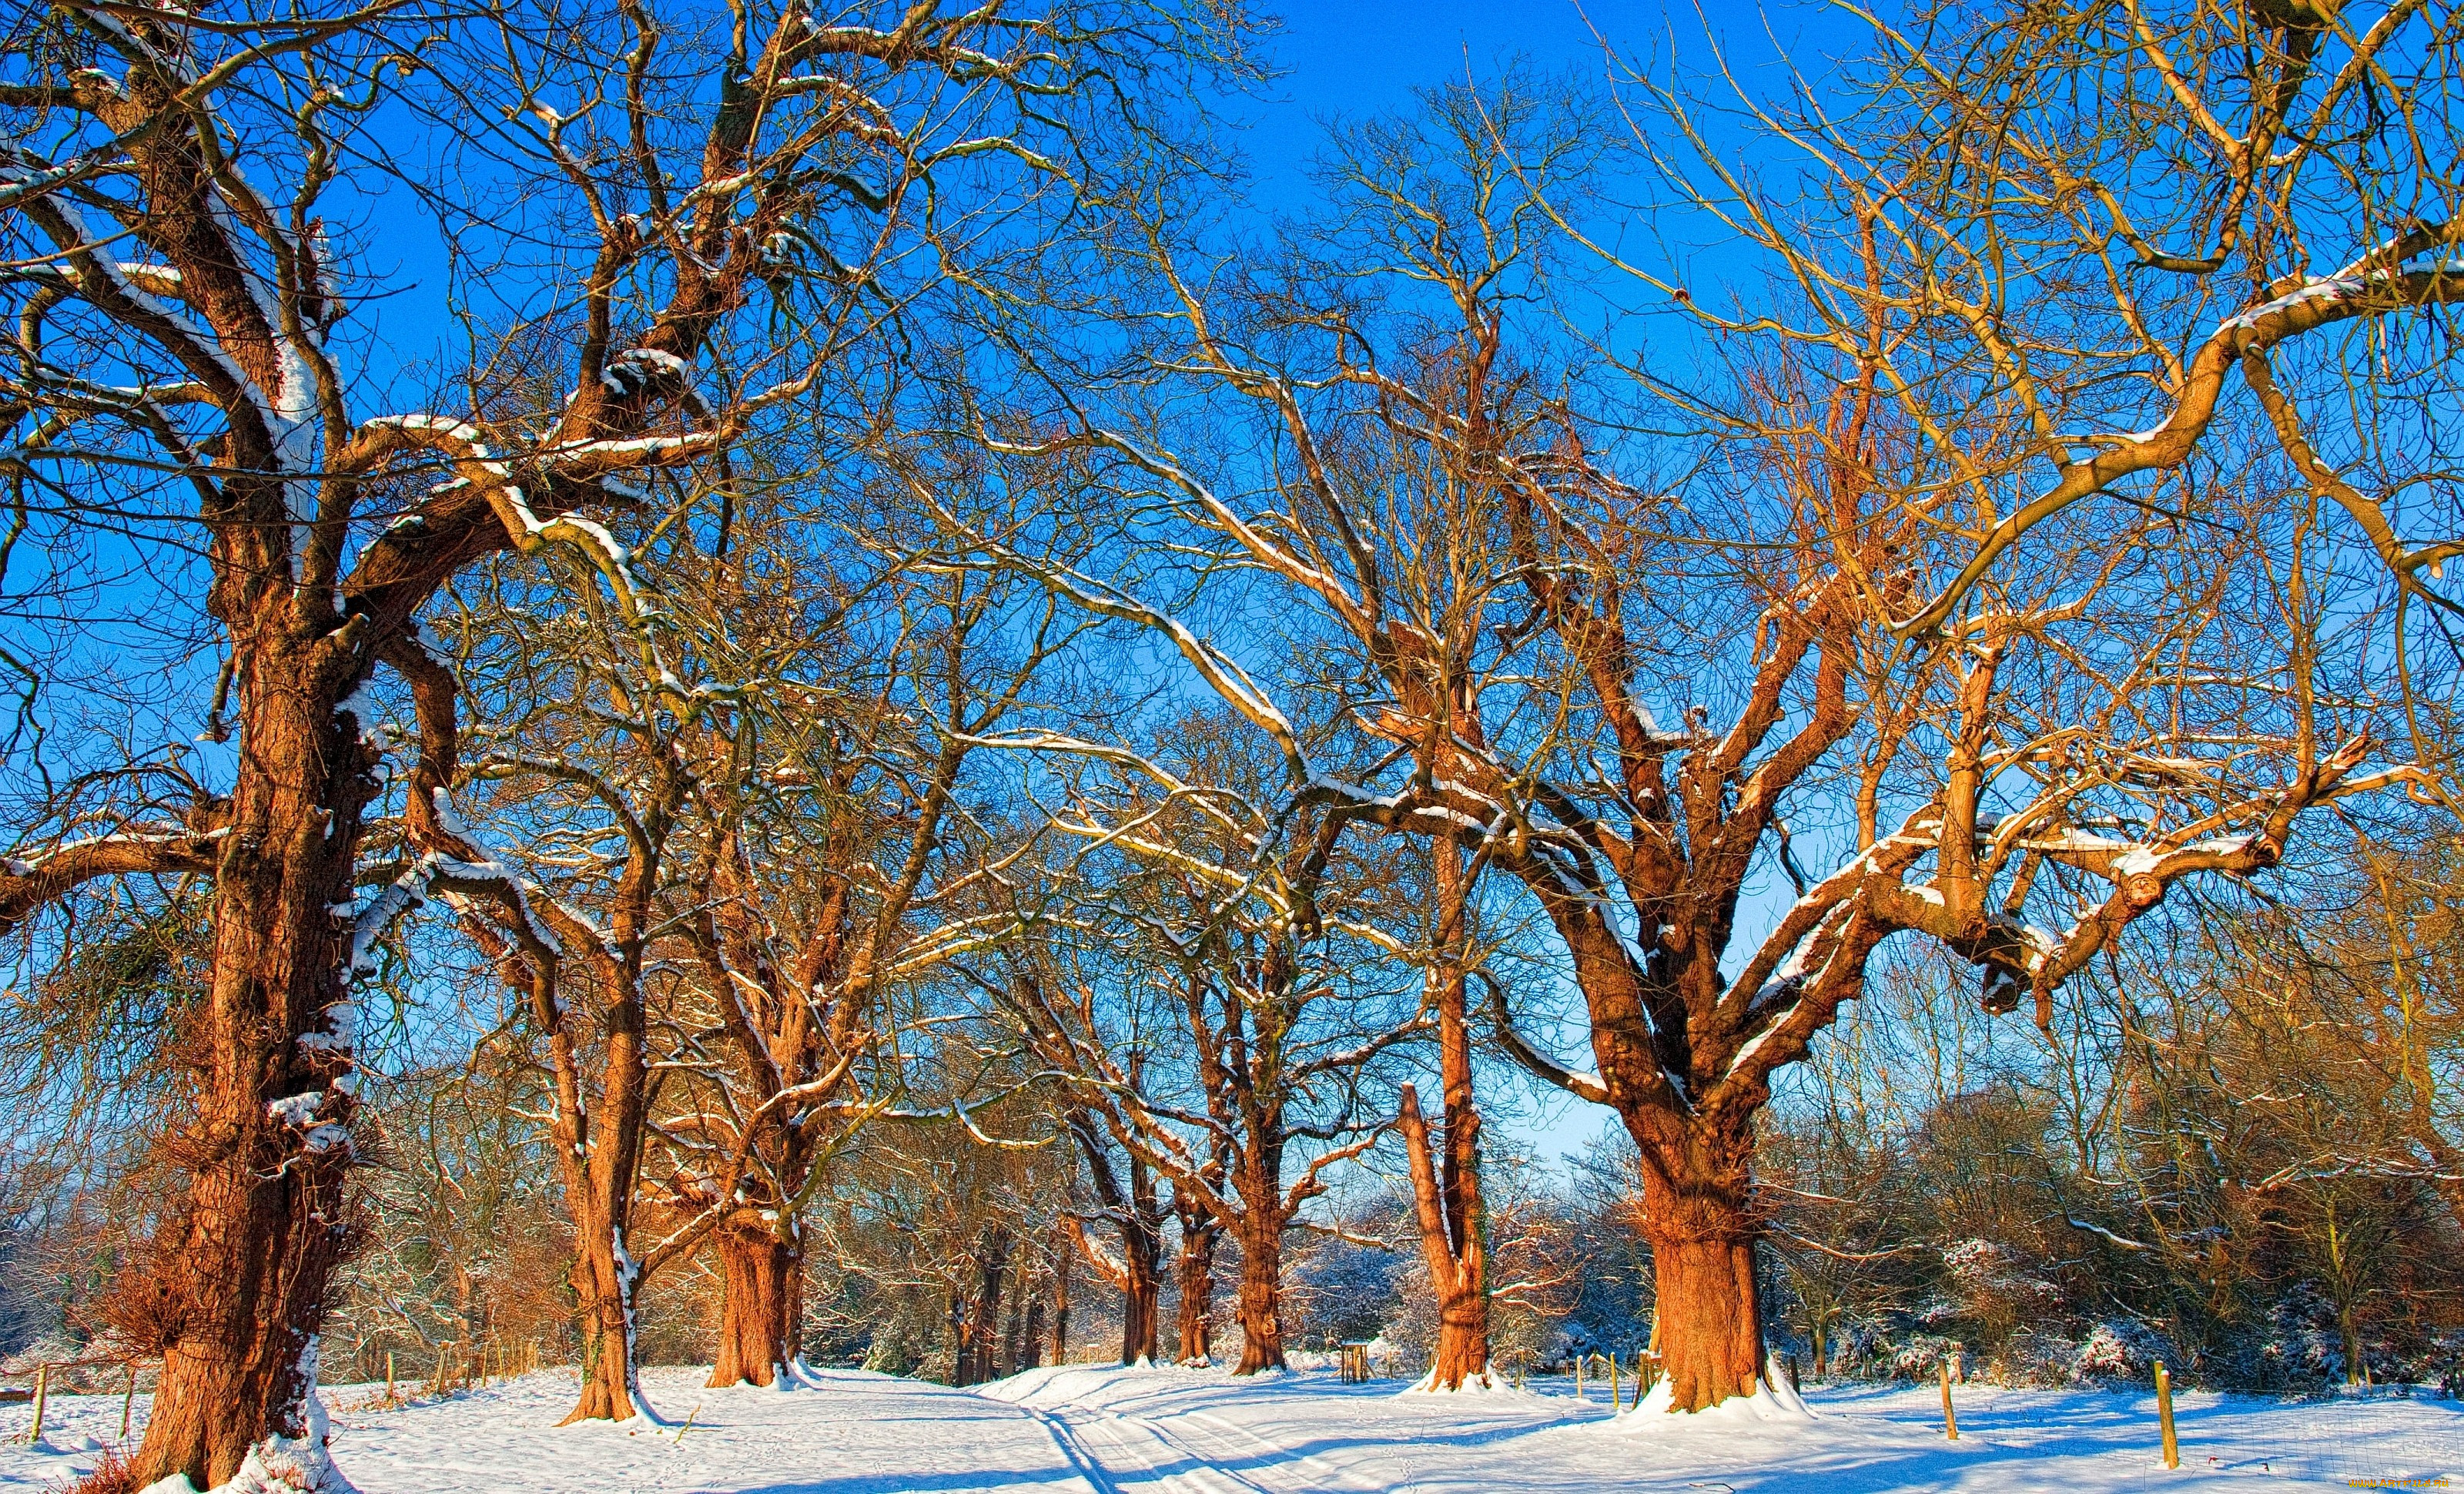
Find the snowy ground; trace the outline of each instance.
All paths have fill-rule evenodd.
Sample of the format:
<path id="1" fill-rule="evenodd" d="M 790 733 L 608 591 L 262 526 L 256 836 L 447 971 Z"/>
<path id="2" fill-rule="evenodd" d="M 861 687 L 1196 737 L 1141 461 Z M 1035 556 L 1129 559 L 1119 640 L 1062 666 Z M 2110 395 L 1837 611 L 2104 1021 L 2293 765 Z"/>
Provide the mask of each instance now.
<path id="1" fill-rule="evenodd" d="M 1564 1383 L 1484 1396 L 1398 1395 L 1396 1381 L 1347 1386 L 1319 1372 L 1243 1384 L 1214 1373 L 1072 1368 L 1036 1371 L 973 1393 L 856 1372 L 820 1371 L 816 1390 L 706 1392 L 696 1371 L 649 1370 L 645 1382 L 655 1404 L 682 1425 L 656 1432 L 553 1427 L 573 1399 L 572 1376 L 548 1373 L 439 1402 L 371 1411 L 368 1387 L 330 1388 L 336 1459 L 364 1494 L 529 1489 L 560 1494 L 953 1494 L 996 1489 L 1055 1494 L 1452 1494 L 1524 1489 L 1573 1494 L 1630 1489 L 1882 1491 L 1946 1490 L 2075 1494 L 2166 1489 L 2298 1490 L 2400 1481 L 2464 1486 L 2464 1408 L 2431 1399 L 2291 1404 L 2187 1393 L 2176 1398 L 2184 1467 L 2160 1467 L 2152 1395 L 1958 1389 L 1959 1442 L 1942 1438 L 1936 1389 L 1855 1387 L 1812 1392 L 1815 1420 L 1610 1416 L 1600 1386 L 1578 1402 Z M 119 1435 L 121 1402 L 115 1396 L 54 1397 L 43 1450 L 24 1445 L 29 1407 L 0 1406 L 0 1494 L 60 1487 Z"/>

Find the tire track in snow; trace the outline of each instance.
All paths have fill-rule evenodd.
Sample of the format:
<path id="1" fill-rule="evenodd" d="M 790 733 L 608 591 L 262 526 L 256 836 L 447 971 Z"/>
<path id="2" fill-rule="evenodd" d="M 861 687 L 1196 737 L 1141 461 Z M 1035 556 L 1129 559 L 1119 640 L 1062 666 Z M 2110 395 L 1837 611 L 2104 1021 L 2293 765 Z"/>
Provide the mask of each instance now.
<path id="1" fill-rule="evenodd" d="M 1230 1452 L 1224 1434 L 1230 1434 L 1252 1445 L 1256 1451 L 1278 1458 L 1280 1465 L 1311 1469 L 1319 1481 L 1311 1490 L 1352 1488 L 1366 1494 L 1383 1494 L 1385 1483 L 1362 1483 L 1354 1475 L 1318 1456 L 1286 1447 L 1251 1429 L 1209 1412 L 1192 1411 L 1177 1414 L 1175 1419 L 1213 1433 L 1212 1438 L 1194 1448 L 1177 1435 L 1151 1421 L 1158 1436 L 1199 1461 L 1249 1454 Z M 1248 1486 L 1256 1490 L 1263 1487 L 1251 1482 Z"/>
<path id="2" fill-rule="evenodd" d="M 1102 1410 L 1054 1411 L 1020 1406 L 1050 1435 L 1066 1458 L 1094 1488 L 1096 1494 L 1284 1494 L 1228 1469 L 1219 1467 L 1151 1422 L 1120 1417 Z"/>

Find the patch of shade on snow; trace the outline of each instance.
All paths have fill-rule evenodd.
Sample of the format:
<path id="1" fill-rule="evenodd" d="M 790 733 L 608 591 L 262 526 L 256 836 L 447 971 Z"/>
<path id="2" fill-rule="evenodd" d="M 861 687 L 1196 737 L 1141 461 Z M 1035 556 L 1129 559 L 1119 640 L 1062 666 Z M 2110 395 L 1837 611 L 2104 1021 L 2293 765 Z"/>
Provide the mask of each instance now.
<path id="1" fill-rule="evenodd" d="M 1578 1399 L 1565 1378 L 1528 1380 L 1525 1391 L 1469 1395 L 1398 1395 L 1398 1378 L 1349 1385 L 1319 1370 L 1245 1380 L 1213 1369 L 1065 1366 L 1036 1370 L 971 1391 L 846 1370 L 800 1371 L 801 1389 L 705 1389 L 700 1369 L 647 1369 L 643 1390 L 671 1424 L 650 1432 L 606 1424 L 557 1428 L 579 1389 L 571 1372 L 550 1372 L 440 1400 L 385 1408 L 380 1386 L 327 1387 L 334 1461 L 363 1494 L 521 1490 L 551 1494 L 963 1494 L 1001 1489 L 1052 1494 L 1463 1494 L 1501 1490 L 1573 1494 L 1725 1486 L 1737 1494 L 1955 1490 L 1972 1494 L 2135 1494 L 2154 1488 L 2268 1494 L 2464 1475 L 2464 1408 L 2429 1398 L 2286 1403 L 2186 1391 L 2177 1395 L 2183 1467 L 2161 1469 L 2151 1394 L 1955 1387 L 1962 1439 L 1944 1439 L 1935 1384 L 1809 1388 L 1812 1416 L 1749 1403 L 1686 1417 L 1639 1409 L 1613 1417 L 1596 1382 Z M 0 1494 L 31 1494 L 82 1474 L 118 1436 L 121 1401 L 117 1395 L 54 1396 L 42 1448 L 23 1445 L 29 1407 L 0 1405 Z"/>

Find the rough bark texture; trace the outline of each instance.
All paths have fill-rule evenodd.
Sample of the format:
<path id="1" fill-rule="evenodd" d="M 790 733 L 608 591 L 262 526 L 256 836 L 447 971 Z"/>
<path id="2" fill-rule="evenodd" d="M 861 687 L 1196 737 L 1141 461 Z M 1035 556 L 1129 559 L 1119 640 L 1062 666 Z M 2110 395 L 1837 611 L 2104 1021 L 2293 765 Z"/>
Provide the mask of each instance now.
<path id="1" fill-rule="evenodd" d="M 636 1416 L 638 1396 L 632 1343 L 634 1273 L 628 1257 L 619 1252 L 613 1232 L 594 1230 L 582 1236 L 568 1279 L 579 1299 L 578 1325 L 582 1340 L 582 1390 L 576 1405 L 562 1425 L 592 1419 L 623 1420 Z"/>
<path id="2" fill-rule="evenodd" d="M 1655 1272 L 1655 1344 L 1668 1386 L 1670 1411 L 1692 1411 L 1753 1394 L 1765 1372 L 1756 1252 L 1760 1222 L 1748 1195 L 1751 1143 L 1732 1140 L 1692 1149 L 1682 1172 L 1647 1157 L 1645 1166 L 1644 1231 L 1653 1248 Z"/>
<path id="3" fill-rule="evenodd" d="M 231 1480 L 253 1446 L 270 1435 L 304 1440 L 315 1436 L 313 1348 L 327 1282 L 346 1248 L 342 1191 L 355 1102 L 335 1083 L 351 1070 L 347 1040 L 324 1030 L 347 1000 L 346 926 L 329 910 L 350 904 L 362 811 L 374 785 L 357 731 L 332 710 L 348 680 L 336 672 L 348 654 L 268 637 L 239 643 L 234 690 L 245 729 L 215 887 L 208 1058 L 197 1077 L 195 1118 L 169 1145 L 192 1179 L 155 1243 L 153 1270 L 124 1286 L 121 1308 L 163 1346 L 164 1370 L 153 1417 L 133 1461 L 138 1487 L 178 1474 L 206 1488 Z"/>
<path id="4" fill-rule="evenodd" d="M 714 1370 L 707 1383 L 713 1389 L 741 1383 L 771 1387 L 796 1354 L 796 1330 L 801 1311 L 803 1266 L 801 1250 L 759 1219 L 753 1219 L 722 1229 L 715 1240 L 722 1274 L 723 1298 Z"/>
<path id="5" fill-rule="evenodd" d="M 1438 1332 L 1425 1387 L 1457 1391 L 1467 1381 L 1485 1381 L 1489 1360 L 1489 1302 L 1479 1151 L 1480 1117 L 1475 1098 L 1465 1004 L 1466 904 L 1469 889 L 1460 846 L 1443 841 L 1434 847 L 1438 914 L 1433 944 L 1439 958 L 1431 974 L 1431 997 L 1439 1021 L 1441 1069 L 1444 1102 L 1443 1135 L 1434 1150 L 1413 1086 L 1402 1087 L 1398 1120 L 1407 1150 L 1422 1251 L 1438 1304 Z"/>
<path id="6" fill-rule="evenodd" d="M 1176 1263 L 1177 1358 L 1181 1364 L 1195 1366 L 1213 1362 L 1214 1260 L 1222 1226 L 1201 1205 L 1184 1197 L 1176 1190 L 1175 1208 L 1180 1225 L 1180 1245 Z"/>
<path id="7" fill-rule="evenodd" d="M 1151 1241 L 1142 1248 L 1133 1248 L 1125 1254 L 1124 1318 L 1120 1353 L 1123 1365 L 1154 1362 L 1158 1350 L 1161 1285 L 1157 1246 Z"/>
<path id="8" fill-rule="evenodd" d="M 1433 1163 L 1430 1141 L 1413 1087 L 1404 1086 L 1399 1113 L 1415 1187 L 1417 1218 L 1422 1251 L 1438 1304 L 1438 1333 L 1424 1385 L 1428 1389 L 1455 1390 L 1485 1376 L 1489 1358 L 1489 1310 L 1484 1241 L 1478 1213 L 1476 1173 L 1468 1190 L 1441 1179 Z M 1477 1134 L 1477 1115 L 1449 1123 L 1448 1159 L 1460 1135 L 1467 1151 Z"/>
<path id="9" fill-rule="evenodd" d="M 1012 1236 L 1006 1226 L 995 1226 L 986 1236 L 977 1262 L 978 1280 L 972 1296 L 954 1300 L 953 1322 L 957 1350 L 954 1381 L 962 1388 L 999 1377 L 999 1327 L 1011 1257 Z"/>
<path id="10" fill-rule="evenodd" d="M 1239 1311 L 1244 1345 L 1234 1373 L 1243 1376 L 1286 1366 L 1282 1325 L 1280 1321 L 1282 1219 L 1272 1211 L 1244 1214 L 1241 1227 L 1242 1271 L 1239 1294 Z"/>

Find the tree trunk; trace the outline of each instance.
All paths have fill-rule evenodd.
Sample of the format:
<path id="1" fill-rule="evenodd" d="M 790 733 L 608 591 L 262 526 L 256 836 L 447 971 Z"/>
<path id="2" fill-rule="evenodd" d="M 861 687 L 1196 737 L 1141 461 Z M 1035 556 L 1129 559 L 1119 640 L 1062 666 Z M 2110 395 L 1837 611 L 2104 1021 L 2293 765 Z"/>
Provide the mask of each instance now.
<path id="1" fill-rule="evenodd" d="M 1159 1239 L 1153 1232 L 1126 1227 L 1123 1232 L 1123 1326 L 1120 1361 L 1125 1367 L 1151 1364 L 1157 1352 L 1161 1283 Z"/>
<path id="2" fill-rule="evenodd" d="M 1468 1381 L 1485 1383 L 1489 1358 L 1489 1309 L 1484 1242 L 1477 1217 L 1466 1217 L 1460 1190 L 1451 1197 L 1435 1173 L 1427 1131 L 1412 1086 L 1405 1085 L 1401 1091 L 1400 1119 L 1413 1176 L 1422 1250 L 1438 1307 L 1438 1334 L 1428 1371 L 1419 1389 L 1454 1391 Z M 1471 1210 L 1477 1209 L 1477 1193 L 1471 1195 Z M 1476 1116 L 1467 1130 L 1476 1131 Z"/>
<path id="3" fill-rule="evenodd" d="M 1046 1306 L 1044 1295 L 1038 1293 L 1031 1297 L 1025 1315 L 1023 1334 L 1023 1351 L 1018 1361 L 1018 1369 L 1023 1370 L 1040 1367 L 1042 1361 Z"/>
<path id="4" fill-rule="evenodd" d="M 732 1222 L 718 1230 L 716 1243 L 721 1268 L 723 1293 L 715 1362 L 707 1385 L 714 1389 L 742 1383 L 767 1387 L 780 1382 L 795 1354 L 794 1334 L 800 1306 L 797 1287 L 802 1276 L 801 1253 L 794 1242 L 782 1240 L 767 1222 L 755 1219 L 738 1225 Z"/>
<path id="5" fill-rule="evenodd" d="M 647 1070 L 644 1059 L 640 1003 L 622 1000 L 607 1002 L 603 1017 L 608 1030 L 599 1119 L 586 1157 L 583 1153 L 583 1108 L 570 1050 L 570 1017 L 559 1017 L 550 1038 L 557 1050 L 560 1113 L 551 1130 L 559 1141 L 569 1213 L 576 1225 L 576 1258 L 567 1279 L 576 1293 L 583 1375 L 581 1397 L 563 1424 L 597 1419 L 656 1418 L 638 1389 L 634 1314 L 641 1275 L 627 1241 L 647 1108 Z"/>
<path id="6" fill-rule="evenodd" d="M 990 1234 L 979 1262 L 979 1285 L 973 1300 L 962 1311 L 954 1307 L 957 1337 L 955 1383 L 962 1388 L 995 1378 L 996 1341 L 1011 1249 L 1011 1236 L 1006 1226 L 996 1226 Z"/>
<path id="7" fill-rule="evenodd" d="M 1732 1397 L 1752 1395 L 1766 1377 L 1755 1244 L 1760 1225 L 1747 1196 L 1751 1141 L 1699 1139 L 1685 1150 L 1684 1170 L 1656 1165 L 1646 1153 L 1644 1197 L 1645 1232 L 1653 1249 L 1655 1272 L 1655 1336 L 1669 1411 L 1700 1411 Z"/>
<path id="8" fill-rule="evenodd" d="M 235 689 L 243 730 L 225 847 L 215 873 L 210 999 L 192 1120 L 168 1146 L 191 1173 L 186 1197 L 168 1209 L 143 1274 L 122 1284 L 113 1313 L 163 1349 L 164 1367 L 152 1415 L 131 1466 L 137 1487 L 178 1475 L 206 1489 L 230 1481 L 251 1461 L 304 1488 L 348 1488 L 327 1461 L 315 1351 L 328 1281 L 347 1249 L 342 1180 L 353 1161 L 348 923 L 331 911 L 351 905 L 363 810 L 374 786 L 355 721 L 332 709 L 350 681 L 334 677 L 340 651 L 251 641 L 234 631 Z"/>
<path id="9" fill-rule="evenodd" d="M 621 1420 L 650 1414 L 638 1390 L 634 1336 L 634 1292 L 638 1285 L 629 1253 L 623 1246 L 619 1228 L 583 1226 L 578 1229 L 576 1258 L 567 1277 L 578 1298 L 583 1380 L 580 1400 L 561 1425 L 595 1419 Z"/>
<path id="10" fill-rule="evenodd" d="M 1422 1389 L 1455 1391 L 1468 1381 L 1485 1384 L 1490 1353 L 1489 1295 L 1485 1261 L 1485 1219 L 1482 1196 L 1479 1147 L 1480 1117 L 1474 1092 L 1465 1004 L 1466 880 L 1460 847 L 1448 841 L 1433 846 L 1439 905 L 1434 945 L 1438 953 L 1431 993 L 1438 1017 L 1444 1108 L 1441 1157 L 1435 1155 L 1413 1087 L 1401 1088 L 1399 1119 L 1408 1153 L 1423 1255 L 1438 1302 L 1438 1336 Z"/>
<path id="11" fill-rule="evenodd" d="M 1057 1365 L 1067 1364 L 1070 1306 L 1070 1290 L 1074 1262 L 1071 1253 L 1066 1249 L 1056 1248 L 1053 1253 L 1055 1262 L 1054 1275 L 1052 1325 L 1052 1362 Z"/>
<path id="12" fill-rule="evenodd" d="M 1182 1365 L 1197 1366 L 1212 1363 L 1213 1291 L 1214 1258 L 1221 1225 L 1199 1210 L 1180 1208 L 1181 1243 L 1176 1265 L 1177 1303 L 1177 1359 Z"/>
<path id="13" fill-rule="evenodd" d="M 1247 1376 L 1265 1370 L 1282 1370 L 1286 1363 L 1280 1317 L 1280 1266 L 1282 1221 L 1269 1211 L 1251 1210 L 1242 1218 L 1242 1274 L 1239 1295 L 1239 1311 L 1244 1337 L 1243 1352 L 1233 1373 Z"/>
<path id="14" fill-rule="evenodd" d="M 1011 1294 L 1006 1329 L 1002 1336 L 1002 1353 L 993 1377 L 998 1378 L 1016 1372 L 1023 1364 L 1024 1319 L 1024 1300 L 1030 1291 L 1026 1272 L 1021 1271 L 1016 1293 Z"/>
<path id="15" fill-rule="evenodd" d="M 1752 1395 L 1762 1378 L 1764 1347 L 1757 1296 L 1754 1243 L 1750 1236 L 1653 1236 L 1660 1351 L 1671 1411 L 1702 1410 L 1732 1397 Z"/>

